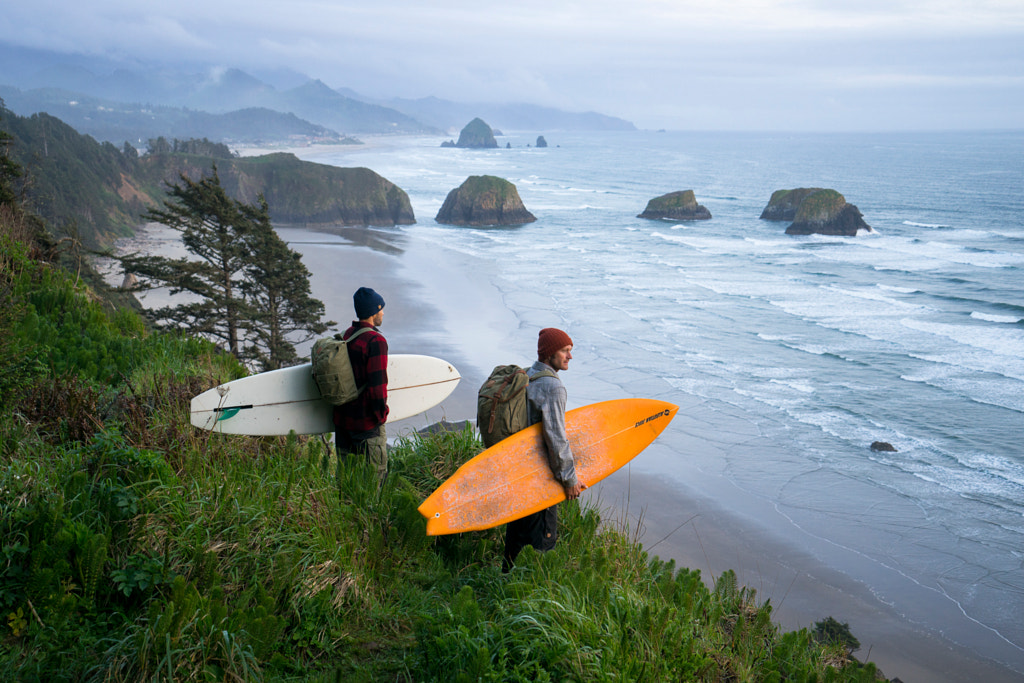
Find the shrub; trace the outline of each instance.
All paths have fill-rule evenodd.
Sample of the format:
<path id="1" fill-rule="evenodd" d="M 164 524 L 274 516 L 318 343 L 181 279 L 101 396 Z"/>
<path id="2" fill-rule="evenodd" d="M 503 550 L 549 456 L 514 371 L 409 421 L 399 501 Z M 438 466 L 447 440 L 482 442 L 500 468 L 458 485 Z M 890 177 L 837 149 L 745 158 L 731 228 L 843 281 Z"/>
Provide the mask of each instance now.
<path id="1" fill-rule="evenodd" d="M 814 628 L 814 634 L 817 642 L 840 645 L 850 654 L 860 649 L 860 642 L 852 633 L 848 623 L 841 623 L 831 616 L 824 620 L 816 622 Z"/>

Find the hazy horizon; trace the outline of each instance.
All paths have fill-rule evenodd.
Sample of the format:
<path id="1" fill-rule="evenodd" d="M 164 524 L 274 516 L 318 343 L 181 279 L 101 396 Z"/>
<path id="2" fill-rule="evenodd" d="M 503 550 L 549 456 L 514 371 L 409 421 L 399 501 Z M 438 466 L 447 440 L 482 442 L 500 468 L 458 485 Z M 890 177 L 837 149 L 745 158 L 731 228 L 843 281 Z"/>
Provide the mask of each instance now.
<path id="1" fill-rule="evenodd" d="M 0 44 L 102 58 L 127 66 L 171 65 L 200 69 L 212 78 L 232 67 L 257 75 L 294 72 L 371 98 L 438 98 L 467 103 L 529 103 L 575 112 L 593 111 L 627 120 L 644 129 L 710 130 L 909 131 L 1021 128 L 1024 115 L 1024 4 L 999 0 L 876 2 L 731 0 L 710 6 L 688 0 L 639 0 L 624 7 L 606 0 L 561 6 L 530 1 L 513 6 L 448 0 L 429 4 L 394 1 L 363 6 L 327 0 L 286 3 L 227 0 L 181 2 L 153 8 L 116 0 L 83 4 L 60 0 L 43 0 L 6 7 L 7 20 L 0 28 Z"/>

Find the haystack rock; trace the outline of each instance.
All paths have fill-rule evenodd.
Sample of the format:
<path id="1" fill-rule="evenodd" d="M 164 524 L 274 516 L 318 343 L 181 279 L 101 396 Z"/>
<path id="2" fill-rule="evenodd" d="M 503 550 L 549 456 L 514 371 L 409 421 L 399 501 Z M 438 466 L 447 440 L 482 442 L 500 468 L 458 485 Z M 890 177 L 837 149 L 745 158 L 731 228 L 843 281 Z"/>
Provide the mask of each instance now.
<path id="1" fill-rule="evenodd" d="M 465 126 L 460 133 L 459 139 L 453 146 L 460 148 L 497 148 L 498 146 L 494 133 L 489 125 L 480 118 L 475 118 Z M 444 143 L 442 146 L 451 146 Z"/>
<path id="2" fill-rule="evenodd" d="M 650 219 L 678 220 L 683 221 L 712 219 L 711 214 L 706 207 L 697 203 L 693 190 L 687 190 L 669 193 L 650 200 L 646 208 L 638 217 Z"/>
<path id="3" fill-rule="evenodd" d="M 518 225 L 536 221 L 536 217 L 525 208 L 519 196 L 515 185 L 504 179 L 493 176 L 471 176 L 459 187 L 450 192 L 435 219 L 438 223 L 454 225 L 475 226 Z"/>
<path id="4" fill-rule="evenodd" d="M 793 222 L 785 231 L 787 235 L 802 235 L 819 234 L 837 236 L 856 236 L 860 230 L 872 232 L 871 227 L 864 221 L 861 213 L 857 207 L 847 203 L 843 195 L 832 189 L 821 189 L 806 196 L 800 203 Z"/>

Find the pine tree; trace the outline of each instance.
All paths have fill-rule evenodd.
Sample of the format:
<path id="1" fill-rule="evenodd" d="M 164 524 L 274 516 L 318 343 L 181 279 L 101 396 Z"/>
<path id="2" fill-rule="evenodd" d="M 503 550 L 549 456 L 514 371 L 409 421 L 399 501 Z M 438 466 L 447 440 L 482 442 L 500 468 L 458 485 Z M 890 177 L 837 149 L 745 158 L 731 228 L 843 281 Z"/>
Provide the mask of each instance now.
<path id="1" fill-rule="evenodd" d="M 161 327 L 183 329 L 212 339 L 240 358 L 240 333 L 243 321 L 251 317 L 242 295 L 241 285 L 249 254 L 244 239 L 249 224 L 238 203 L 228 197 L 221 184 L 214 165 L 213 173 L 197 182 L 182 174 L 180 183 L 169 187 L 170 199 L 164 202 L 164 208 L 148 210 L 143 218 L 163 224 L 181 233 L 184 246 L 199 259 L 131 255 L 120 258 L 125 271 L 139 276 L 140 290 L 167 286 L 172 294 L 190 293 L 189 301 L 164 307 L 149 314 Z"/>
<path id="2" fill-rule="evenodd" d="M 17 197 L 14 185 L 15 181 L 21 177 L 22 172 L 20 167 L 11 157 L 9 149 L 14 137 L 6 131 L 0 129 L 0 206 L 15 206 L 17 202 Z M 6 110 L 1 99 L 0 102 L 0 114 L 5 113 Z"/>
<path id="3" fill-rule="evenodd" d="M 166 286 L 172 294 L 188 293 L 190 300 L 158 309 L 150 314 L 161 327 L 180 329 L 212 339 L 240 359 L 256 361 L 264 370 L 280 368 L 299 361 L 294 345 L 326 330 L 332 323 L 321 322 L 325 305 L 310 295 L 309 274 L 298 255 L 272 230 L 267 203 L 261 195 L 257 207 L 230 198 L 222 186 L 214 164 L 212 174 L 194 182 L 183 174 L 180 184 L 172 185 L 163 209 L 151 209 L 143 217 L 180 231 L 185 248 L 198 259 L 132 255 L 119 258 L 125 271 L 139 276 L 139 290 Z"/>
<path id="4" fill-rule="evenodd" d="M 257 361 L 265 370 L 276 369 L 294 364 L 299 360 L 294 344 L 307 341 L 327 330 L 334 322 L 321 322 L 325 309 L 323 302 L 312 297 L 309 282 L 310 273 L 301 261 L 301 255 L 290 249 L 271 227 L 267 203 L 261 195 L 259 206 L 244 208 L 251 224 L 246 239 L 251 257 L 246 269 L 247 277 L 242 287 L 254 318 L 249 323 L 248 345 L 245 350 L 246 357 Z"/>

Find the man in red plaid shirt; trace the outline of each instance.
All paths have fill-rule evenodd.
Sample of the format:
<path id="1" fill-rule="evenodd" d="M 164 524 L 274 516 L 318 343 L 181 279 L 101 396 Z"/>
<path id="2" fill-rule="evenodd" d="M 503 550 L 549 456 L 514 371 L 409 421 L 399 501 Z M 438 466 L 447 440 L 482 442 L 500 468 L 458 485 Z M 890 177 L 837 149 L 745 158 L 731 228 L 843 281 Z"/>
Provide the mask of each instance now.
<path id="1" fill-rule="evenodd" d="M 377 471 L 378 480 L 382 482 L 387 472 L 388 462 L 385 424 L 389 409 L 387 403 L 387 383 L 388 343 L 377 328 L 382 324 L 385 301 L 373 288 L 361 287 L 354 294 L 353 301 L 357 318 L 343 335 L 346 340 L 352 338 L 347 347 L 355 381 L 361 392 L 355 400 L 334 408 L 333 417 L 335 428 L 336 450 L 340 458 L 350 453 L 365 455 Z"/>

